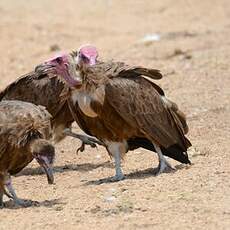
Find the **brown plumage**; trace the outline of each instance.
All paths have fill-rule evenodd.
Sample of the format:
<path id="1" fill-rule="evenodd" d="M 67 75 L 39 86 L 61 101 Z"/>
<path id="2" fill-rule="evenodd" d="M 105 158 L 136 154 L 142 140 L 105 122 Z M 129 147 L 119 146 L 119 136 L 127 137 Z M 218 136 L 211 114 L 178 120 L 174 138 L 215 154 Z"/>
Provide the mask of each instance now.
<path id="1" fill-rule="evenodd" d="M 2 206 L 2 196 L 5 194 L 13 198 L 16 204 L 25 205 L 25 202 L 17 198 L 16 194 L 13 189 L 10 178 L 10 176 L 18 173 L 25 167 L 35 158 L 44 169 L 47 175 L 48 181 L 49 183 L 53 183 L 52 165 L 54 160 L 54 148 L 47 139 L 49 139 L 51 135 L 51 126 L 50 122 L 51 116 L 44 107 L 39 106 L 26 102 L 13 100 L 9 101 L 0 101 L 0 206 Z M 6 192 L 5 187 L 8 189 L 9 193 Z"/>
<path id="2" fill-rule="evenodd" d="M 0 100 L 18 100 L 30 102 L 36 105 L 40 105 L 45 106 L 48 111 L 52 116 L 51 124 L 53 129 L 54 141 L 57 142 L 64 138 L 63 130 L 71 127 L 72 122 L 74 121 L 70 112 L 66 101 L 61 99 L 61 95 L 68 92 L 68 87 L 56 77 L 51 77 L 49 78 L 45 75 L 39 75 L 34 72 L 31 72 L 19 78 L 15 81 L 8 85 L 0 94 Z"/>
<path id="3" fill-rule="evenodd" d="M 66 136 L 71 136 L 80 139 L 82 143 L 81 147 L 77 149 L 83 152 L 85 144 L 95 148 L 97 144 L 102 144 L 94 138 L 74 133 L 71 130 L 72 124 L 74 121 L 68 106 L 67 100 L 65 97 L 69 90 L 69 87 L 65 84 L 57 76 L 50 74 L 52 75 L 47 76 L 47 74 L 38 74 L 35 72 L 31 72 L 27 74 L 22 76 L 7 86 L 4 90 L 0 92 L 0 101 L 5 100 L 19 100 L 34 103 L 32 104 L 45 106 L 48 111 L 52 116 L 51 123 L 53 134 L 52 139 L 55 143 L 60 141 Z"/>
<path id="4" fill-rule="evenodd" d="M 187 131 L 187 124 L 184 116 L 178 109 L 175 103 L 171 102 L 165 97 L 162 89 L 154 83 L 142 76 L 149 74 L 154 78 L 154 74 L 160 74 L 158 70 L 151 71 L 139 68 L 137 74 L 136 69 L 116 62 L 100 63 L 93 66 L 79 65 L 76 72 L 73 71 L 75 65 L 71 56 L 68 55 L 59 57 L 58 63 L 55 59 L 39 67 L 44 70 L 47 65 L 51 72 L 62 70 L 62 76 L 71 87 L 71 95 L 69 103 L 74 118 L 82 129 L 87 133 L 96 137 L 104 143 L 110 155 L 114 156 L 116 167 L 116 174 L 115 179 L 121 180 L 124 177 L 120 168 L 120 157 L 126 153 L 129 149 L 135 149 L 135 142 L 149 145 L 150 142 L 158 154 L 159 160 L 158 173 L 160 173 L 170 166 L 164 157 L 163 154 L 173 158 L 183 163 L 190 163 L 187 154 L 187 149 L 191 145 L 188 139 L 184 135 Z M 129 145 L 132 140 L 133 146 Z"/>

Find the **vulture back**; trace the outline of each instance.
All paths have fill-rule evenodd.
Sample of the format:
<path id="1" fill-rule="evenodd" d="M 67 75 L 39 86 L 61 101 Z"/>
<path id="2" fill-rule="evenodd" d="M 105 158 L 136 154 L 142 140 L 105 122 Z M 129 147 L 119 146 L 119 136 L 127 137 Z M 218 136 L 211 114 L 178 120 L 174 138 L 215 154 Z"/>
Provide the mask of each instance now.
<path id="1" fill-rule="evenodd" d="M 51 124 L 54 131 L 54 139 L 56 142 L 61 140 L 64 136 L 62 132 L 64 128 L 69 128 L 74 120 L 73 119 L 66 100 L 62 95 L 68 94 L 69 88 L 55 76 L 51 78 L 46 75 L 38 75 L 34 71 L 19 78 L 6 87 L 0 94 L 0 101 L 5 100 L 19 100 L 34 103 L 32 104 L 45 106 L 48 111 L 52 116 Z"/>
<path id="2" fill-rule="evenodd" d="M 34 139 L 49 139 L 51 135 L 51 126 L 50 122 L 51 116 L 44 107 L 35 105 L 31 103 L 13 100 L 9 101 L 0 101 L 0 172 L 8 171 L 11 174 L 15 174 L 17 173 L 33 160 L 32 154 L 28 148 Z"/>
<path id="3" fill-rule="evenodd" d="M 49 139 L 51 136 L 51 126 L 50 122 L 51 116 L 45 108 L 41 106 L 37 106 L 31 103 L 13 100 L 9 101 L 0 101 L 0 134 L 2 138 L 5 138 L 5 141 L 11 145 L 16 146 L 25 146 L 27 142 L 33 138 L 38 138 Z"/>

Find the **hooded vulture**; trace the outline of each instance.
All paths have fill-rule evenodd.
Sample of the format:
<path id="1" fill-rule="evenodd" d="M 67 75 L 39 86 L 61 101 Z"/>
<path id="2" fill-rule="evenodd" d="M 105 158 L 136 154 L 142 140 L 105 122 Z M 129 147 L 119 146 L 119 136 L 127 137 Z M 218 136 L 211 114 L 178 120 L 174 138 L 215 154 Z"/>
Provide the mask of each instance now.
<path id="1" fill-rule="evenodd" d="M 47 74 L 38 74 L 35 72 L 31 72 L 19 78 L 6 87 L 3 91 L 0 92 L 0 101 L 5 100 L 19 100 L 34 103 L 32 104 L 45 106 L 49 113 L 52 115 L 51 124 L 53 132 L 53 138 L 54 143 L 58 142 L 63 139 L 66 135 L 78 138 L 82 141 L 82 146 L 78 149 L 82 151 L 84 150 L 84 145 L 87 144 L 92 147 L 96 147 L 96 144 L 101 144 L 99 141 L 92 137 L 89 137 L 85 135 L 76 134 L 71 131 L 71 125 L 74 120 L 69 109 L 67 101 L 64 96 L 69 92 L 69 87 L 61 81 L 57 76 L 53 75 L 48 77 Z M 96 60 L 97 56 L 93 53 L 89 53 L 90 57 Z M 79 56 L 81 53 L 81 49 L 84 50 L 85 48 L 84 45 L 78 52 Z"/>
<path id="2" fill-rule="evenodd" d="M 75 120 L 78 124 L 86 133 L 96 137 L 105 145 L 109 154 L 114 157 L 115 161 L 116 173 L 113 180 L 120 180 L 124 178 L 120 165 L 122 156 L 129 150 L 144 146 L 148 149 L 154 150 L 158 155 L 159 161 L 158 170 L 158 174 L 171 167 L 163 155 L 168 156 L 182 163 L 190 164 L 190 160 L 188 159 L 187 150 L 191 145 L 185 134 L 188 130 L 184 114 L 177 108 L 176 104 L 170 101 L 166 98 L 162 89 L 154 83 L 143 76 L 159 80 L 162 76 L 158 70 L 140 67 L 130 66 L 120 62 L 103 62 L 93 65 L 89 65 L 79 62 L 77 66 L 73 55 L 63 54 L 47 61 L 36 67 L 36 71 L 40 73 L 51 73 L 58 74 L 67 82 L 70 87 L 69 99 L 68 101 L 70 109 Z"/>
<path id="3" fill-rule="evenodd" d="M 11 180 L 11 175 L 15 175 L 25 167 L 35 158 L 37 161 L 47 174 L 48 183 L 52 184 L 54 180 L 52 170 L 52 166 L 55 155 L 55 150 L 52 144 L 46 139 L 49 139 L 51 134 L 51 128 L 50 123 L 51 115 L 46 111 L 44 107 L 39 106 L 26 102 L 13 100 L 9 101 L 0 101 L 0 207 L 3 207 L 3 195 L 6 195 L 14 200 L 15 204 L 24 206 L 28 205 L 28 201 L 22 200 L 18 198 L 13 188 Z"/>

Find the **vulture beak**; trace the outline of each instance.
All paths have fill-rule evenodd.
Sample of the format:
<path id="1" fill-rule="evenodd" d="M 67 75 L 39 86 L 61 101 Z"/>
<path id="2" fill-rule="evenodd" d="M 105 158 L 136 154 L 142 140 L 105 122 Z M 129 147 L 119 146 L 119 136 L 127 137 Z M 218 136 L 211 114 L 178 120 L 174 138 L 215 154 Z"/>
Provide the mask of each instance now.
<path id="1" fill-rule="evenodd" d="M 41 166 L 44 170 L 47 176 L 48 184 L 53 184 L 54 182 L 53 169 L 51 165 L 45 163 L 42 165 Z"/>
<path id="2" fill-rule="evenodd" d="M 36 158 L 36 159 L 39 164 L 44 170 L 47 176 L 48 184 L 52 184 L 54 183 L 53 168 L 52 163 L 50 163 L 49 164 L 48 159 L 44 158 L 42 158 L 42 161 L 40 158 Z"/>

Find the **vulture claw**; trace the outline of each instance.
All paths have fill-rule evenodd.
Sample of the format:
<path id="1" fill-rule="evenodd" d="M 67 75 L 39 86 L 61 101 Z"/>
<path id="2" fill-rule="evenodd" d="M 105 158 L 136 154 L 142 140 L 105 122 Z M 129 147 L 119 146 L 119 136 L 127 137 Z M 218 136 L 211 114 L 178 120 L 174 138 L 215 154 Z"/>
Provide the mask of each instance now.
<path id="1" fill-rule="evenodd" d="M 83 141 L 82 142 L 82 143 L 80 147 L 78 148 L 76 152 L 77 152 L 77 155 L 79 151 L 82 152 L 85 150 L 85 145 L 89 145 L 93 148 L 96 148 L 97 146 L 94 142 L 87 140 Z"/>
<path id="2" fill-rule="evenodd" d="M 82 140 L 82 142 L 81 146 L 77 149 L 76 153 L 78 154 L 79 151 L 82 152 L 85 150 L 85 144 Z"/>
<path id="3" fill-rule="evenodd" d="M 74 133 L 69 129 L 65 129 L 64 131 L 65 135 L 69 136 L 74 137 L 81 140 L 82 142 L 81 146 L 77 149 L 77 154 L 79 151 L 82 152 L 85 150 L 85 145 L 89 145 L 93 148 L 97 147 L 97 145 L 100 145 L 105 146 L 102 142 L 97 139 L 96 138 L 85 135 L 78 134 Z"/>
<path id="4" fill-rule="evenodd" d="M 15 201 L 14 201 L 16 206 L 27 207 L 29 207 L 33 205 L 33 202 L 31 200 L 27 200 L 21 199 L 17 198 L 19 199 L 15 199 Z"/>
<path id="5" fill-rule="evenodd" d="M 117 182 L 125 179 L 125 177 L 122 173 L 122 175 L 118 175 L 120 176 L 116 175 L 116 176 L 110 178 L 109 181 L 112 182 Z"/>
<path id="6" fill-rule="evenodd" d="M 162 163 L 161 161 L 156 169 L 156 171 L 155 175 L 157 176 L 161 174 L 162 173 L 166 173 L 173 172 L 175 171 L 175 167 L 174 169 L 167 161 L 162 161 Z"/>

